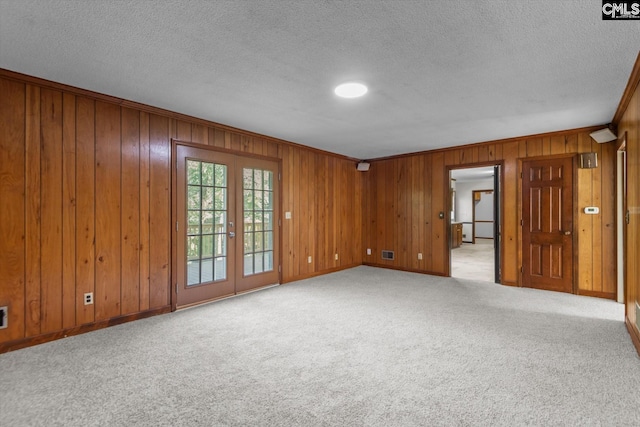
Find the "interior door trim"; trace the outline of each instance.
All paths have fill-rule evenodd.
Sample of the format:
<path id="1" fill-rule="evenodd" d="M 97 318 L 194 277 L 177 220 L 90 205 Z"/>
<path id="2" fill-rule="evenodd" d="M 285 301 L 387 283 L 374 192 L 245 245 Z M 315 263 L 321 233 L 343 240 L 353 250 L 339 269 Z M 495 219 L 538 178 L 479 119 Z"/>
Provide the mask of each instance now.
<path id="1" fill-rule="evenodd" d="M 628 197 L 627 164 L 628 160 L 627 153 L 627 132 L 626 130 L 618 142 L 619 144 L 616 153 L 616 234 L 617 259 L 616 263 L 617 269 L 617 284 L 616 293 L 618 302 L 626 304 L 627 300 L 627 263 L 628 223 L 629 213 L 627 201 Z"/>

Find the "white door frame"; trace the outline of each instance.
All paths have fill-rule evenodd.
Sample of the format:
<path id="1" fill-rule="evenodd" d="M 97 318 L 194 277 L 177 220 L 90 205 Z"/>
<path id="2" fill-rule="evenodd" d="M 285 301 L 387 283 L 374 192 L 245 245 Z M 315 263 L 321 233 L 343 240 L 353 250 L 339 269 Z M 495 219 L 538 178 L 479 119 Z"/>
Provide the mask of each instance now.
<path id="1" fill-rule="evenodd" d="M 625 240 L 624 236 L 625 224 L 625 206 L 626 160 L 626 152 L 624 147 L 626 146 L 626 138 L 622 140 L 621 148 L 617 152 L 617 166 L 616 191 L 617 195 L 616 200 L 616 221 L 617 225 L 616 229 L 617 251 L 617 302 L 624 303 L 625 269 Z"/>

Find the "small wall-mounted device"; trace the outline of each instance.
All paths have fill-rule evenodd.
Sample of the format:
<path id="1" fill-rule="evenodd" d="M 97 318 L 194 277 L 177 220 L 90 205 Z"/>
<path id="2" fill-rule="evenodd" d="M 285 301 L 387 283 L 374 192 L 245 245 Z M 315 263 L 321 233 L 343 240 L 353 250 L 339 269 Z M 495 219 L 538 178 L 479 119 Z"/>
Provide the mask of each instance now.
<path id="1" fill-rule="evenodd" d="M 585 207 L 584 209 L 584 213 L 587 214 L 598 214 L 599 212 L 599 208 L 597 207 Z"/>
<path id="2" fill-rule="evenodd" d="M 4 329 L 8 327 L 8 308 L 9 307 L 5 306 L 4 307 L 0 307 L 0 329 Z"/>
<path id="3" fill-rule="evenodd" d="M 93 292 L 89 292 L 91 293 L 85 293 L 84 296 L 84 305 L 89 305 L 93 304 Z"/>
<path id="4" fill-rule="evenodd" d="M 603 129 L 590 133 L 590 136 L 598 143 L 604 143 L 616 140 L 617 137 L 613 130 L 608 127 Z"/>
<path id="5" fill-rule="evenodd" d="M 594 168 L 598 167 L 597 166 L 597 153 L 593 152 L 589 153 L 583 153 L 579 154 L 579 167 L 583 169 Z"/>
<path id="6" fill-rule="evenodd" d="M 382 250 L 382 259 L 389 260 L 394 260 L 394 251 L 384 250 Z"/>
<path id="7" fill-rule="evenodd" d="M 357 163 L 357 170 L 360 171 L 368 171 L 370 167 L 370 163 L 369 163 L 365 161 L 359 161 L 361 162 Z"/>

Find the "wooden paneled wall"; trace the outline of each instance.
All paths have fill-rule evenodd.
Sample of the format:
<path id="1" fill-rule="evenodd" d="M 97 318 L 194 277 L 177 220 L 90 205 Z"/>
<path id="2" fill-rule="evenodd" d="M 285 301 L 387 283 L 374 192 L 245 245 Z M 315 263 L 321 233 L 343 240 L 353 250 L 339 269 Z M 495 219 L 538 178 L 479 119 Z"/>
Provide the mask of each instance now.
<path id="1" fill-rule="evenodd" d="M 290 190 L 283 192 L 283 212 L 291 212 L 291 219 L 283 218 L 283 281 L 286 282 L 350 266 L 362 265 L 362 195 L 363 173 L 356 171 L 355 163 L 301 148 L 286 145 L 282 147 L 284 187 Z"/>
<path id="2" fill-rule="evenodd" d="M 575 213 L 579 261 L 577 283 L 578 293 L 614 299 L 616 290 L 615 269 L 615 143 L 598 144 L 588 136 L 593 128 L 521 138 L 403 156 L 373 162 L 365 186 L 365 193 L 363 257 L 364 263 L 442 275 L 449 275 L 448 224 L 449 209 L 448 172 L 450 168 L 503 164 L 503 219 L 502 228 L 503 250 L 502 283 L 517 286 L 520 282 L 521 249 L 520 220 L 520 169 L 522 159 L 590 152 L 596 152 L 599 160 L 599 168 L 578 170 L 576 187 L 578 206 Z M 585 215 L 581 210 L 586 206 L 600 206 L 600 215 Z M 395 250 L 395 259 L 391 261 L 381 259 L 381 250 Z M 371 248 L 372 254 L 366 255 L 366 248 Z M 422 260 L 418 260 L 418 253 L 423 253 Z M 442 211 L 444 219 L 438 217 Z"/>
<path id="3" fill-rule="evenodd" d="M 621 117 L 618 122 L 618 136 L 620 140 L 626 136 L 627 174 L 627 208 L 629 212 L 629 223 L 626 230 L 626 263 L 625 274 L 626 294 L 625 301 L 627 326 L 632 337 L 637 350 L 640 355 L 640 331 L 638 327 L 640 321 L 637 317 L 636 307 L 640 305 L 640 243 L 640 193 L 640 60 L 639 54 L 623 100 L 624 108 L 619 111 Z"/>
<path id="4" fill-rule="evenodd" d="M 171 139 L 198 143 L 232 151 L 280 159 L 282 164 L 282 211 L 291 212 L 291 220 L 282 219 L 282 283 L 362 263 L 362 174 L 357 171 L 353 160 L 212 123 L 0 70 L 0 234 L 0 306 L 9 306 L 8 329 L 0 329 L 0 352 L 3 343 L 50 338 L 89 329 L 86 325 L 113 324 L 115 320 L 168 311 L 170 306 L 171 248 Z M 84 305 L 83 298 L 87 292 L 94 292 L 94 305 Z"/>
<path id="5" fill-rule="evenodd" d="M 443 275 L 449 274 L 448 227 L 448 169 L 501 163 L 503 167 L 503 284 L 516 285 L 520 282 L 521 247 L 520 234 L 520 169 L 522 159 L 592 152 L 598 153 L 599 168 L 576 171 L 578 267 L 578 293 L 613 298 L 615 294 L 615 144 L 596 144 L 589 136 L 590 129 L 511 139 L 374 161 L 368 173 L 357 172 L 354 160 L 198 119 L 0 70 L 0 242 L 0 306 L 9 306 L 9 328 L 0 330 L 0 351 L 15 348 L 15 343 L 89 330 L 91 325 L 106 325 L 169 310 L 171 266 L 171 138 L 231 151 L 280 159 L 282 170 L 282 283 L 365 263 Z M 637 91 L 619 126 L 628 132 L 630 182 L 638 182 L 638 96 Z M 630 261 L 631 281 L 627 295 L 629 318 L 636 319 L 631 301 L 638 301 L 637 266 Z M 600 215 L 586 215 L 580 210 L 586 206 L 600 206 Z M 395 261 L 381 260 L 380 251 L 395 250 Z M 93 291 L 96 304 L 84 305 L 83 294 Z M 638 227 L 630 229 L 630 249 L 638 239 Z M 630 185 L 633 203 L 638 207 L 638 186 Z"/>

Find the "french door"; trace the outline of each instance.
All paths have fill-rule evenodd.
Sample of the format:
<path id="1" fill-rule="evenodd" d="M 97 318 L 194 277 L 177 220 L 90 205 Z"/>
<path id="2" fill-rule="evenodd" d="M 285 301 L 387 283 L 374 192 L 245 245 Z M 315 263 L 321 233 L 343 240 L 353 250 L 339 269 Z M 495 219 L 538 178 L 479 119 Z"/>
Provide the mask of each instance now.
<path id="1" fill-rule="evenodd" d="M 246 157 L 179 144 L 176 147 L 176 170 L 174 208 L 176 223 L 175 235 L 176 307 L 182 307 L 278 283 L 279 279 L 279 202 L 278 163 L 270 160 Z"/>

